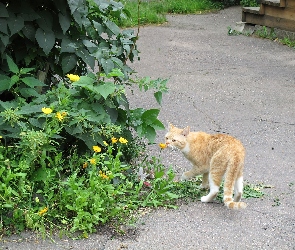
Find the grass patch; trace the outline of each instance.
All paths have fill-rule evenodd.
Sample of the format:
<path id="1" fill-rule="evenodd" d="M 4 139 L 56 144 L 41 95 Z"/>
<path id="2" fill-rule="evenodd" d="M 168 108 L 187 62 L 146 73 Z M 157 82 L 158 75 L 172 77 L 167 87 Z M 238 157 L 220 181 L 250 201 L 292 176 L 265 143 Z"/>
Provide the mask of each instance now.
<path id="1" fill-rule="evenodd" d="M 129 13 L 129 18 L 119 21 L 119 25 L 122 27 L 132 27 L 138 25 L 157 24 L 161 24 L 167 21 L 165 15 L 169 13 L 180 14 L 193 14 L 198 13 L 198 14 L 209 11 L 219 9 L 221 8 L 221 5 L 208 0 L 153 0 L 151 1 L 127 1 L 123 2 L 125 6 Z"/>

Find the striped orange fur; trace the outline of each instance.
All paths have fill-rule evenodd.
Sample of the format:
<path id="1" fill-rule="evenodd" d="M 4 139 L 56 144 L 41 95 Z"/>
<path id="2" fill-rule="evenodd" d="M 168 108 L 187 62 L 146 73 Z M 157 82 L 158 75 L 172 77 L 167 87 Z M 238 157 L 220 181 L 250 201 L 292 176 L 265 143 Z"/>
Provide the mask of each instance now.
<path id="1" fill-rule="evenodd" d="M 189 127 L 181 129 L 169 124 L 169 130 L 165 137 L 166 146 L 174 148 L 178 148 L 193 165 L 191 170 L 183 173 L 181 180 L 187 180 L 198 175 L 203 175 L 201 188 L 210 188 L 210 191 L 208 195 L 201 197 L 201 202 L 211 202 L 216 196 L 219 190 L 223 178 L 224 176 L 224 196 L 223 201 L 226 206 L 231 209 L 240 209 L 246 207 L 246 203 L 240 201 L 243 193 L 243 173 L 245 153 L 244 147 L 240 141 L 230 135 L 222 134 L 215 134 L 213 135 L 202 132 L 191 132 Z"/>

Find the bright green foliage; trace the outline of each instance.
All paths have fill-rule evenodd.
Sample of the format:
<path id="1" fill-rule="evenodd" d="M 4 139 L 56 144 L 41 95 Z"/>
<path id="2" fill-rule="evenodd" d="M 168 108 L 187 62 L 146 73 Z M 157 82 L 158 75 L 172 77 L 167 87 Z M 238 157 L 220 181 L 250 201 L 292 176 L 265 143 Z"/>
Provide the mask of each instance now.
<path id="1" fill-rule="evenodd" d="M 7 146 L 18 142 L 18 136 L 21 132 L 29 130 L 37 131 L 43 128 L 44 117 L 40 116 L 42 107 L 50 107 L 55 112 L 64 112 L 68 114 L 65 124 L 56 131 L 51 131 L 50 138 L 54 137 L 63 151 L 65 145 L 77 145 L 81 148 L 88 147 L 118 132 L 131 139 L 130 129 L 135 128 L 139 135 L 148 138 L 152 143 L 155 137 L 156 130 L 164 128 L 163 124 L 157 119 L 158 109 L 145 110 L 140 108 L 133 111 L 129 109 L 129 103 L 125 93 L 125 85 L 132 83 L 129 77 L 132 70 L 125 62 L 132 61 L 137 55 L 136 43 L 137 37 L 132 30 L 122 30 L 111 20 L 119 20 L 128 14 L 121 2 L 98 0 L 82 0 L 78 1 L 68 0 L 59 1 L 55 0 L 36 2 L 26 0 L 9 2 L 1 4 L 0 58 L 3 62 L 0 66 L 0 133 L 4 138 Z M 74 73 L 79 76 L 80 80 L 72 83 L 66 81 L 65 73 Z M 168 90 L 162 87 L 154 93 L 156 100 L 161 103 L 162 93 Z M 163 86 L 167 81 L 157 80 Z M 133 119 L 137 119 L 140 123 L 134 124 Z M 151 114 L 152 120 L 146 117 Z"/>
<path id="2" fill-rule="evenodd" d="M 130 27 L 139 25 L 150 24 L 158 24 L 163 23 L 167 21 L 166 14 L 170 13 L 185 14 L 193 14 L 213 10 L 220 9 L 222 5 L 219 1 L 203 0 L 165 0 L 157 1 L 159 0 L 140 1 L 124 0 L 126 8 L 130 13 L 130 18 L 126 19 L 120 19 L 118 22 L 121 26 L 126 27 Z"/>
<path id="3" fill-rule="evenodd" d="M 241 0 L 240 4 L 244 7 L 256 7 L 260 5 L 257 0 Z"/>
<path id="4" fill-rule="evenodd" d="M 115 68 L 119 68 L 127 76 L 131 69 L 125 64 L 128 59 L 132 60 L 137 54 L 135 42 L 137 38 L 132 30 L 125 30 L 121 32 L 119 28 L 111 19 L 120 19 L 125 17 L 124 5 L 120 2 L 99 0 L 63 0 L 35 1 L 26 0 L 22 1 L 5 1 L 1 3 L 0 48 L 0 58 L 3 63 L 0 68 L 0 75 L 9 75 L 6 62 L 8 54 L 17 64 L 19 68 L 34 68 L 34 73 L 37 74 L 39 79 L 44 78 L 47 84 L 51 83 L 50 76 L 57 75 L 62 76 L 69 72 L 74 72 L 80 75 L 86 70 L 87 66 L 93 69 L 95 68 L 101 72 L 109 73 Z"/>
<path id="5" fill-rule="evenodd" d="M 162 164 L 154 159 L 146 160 L 155 175 L 150 179 L 141 179 L 136 168 L 122 161 L 124 148 L 128 147 L 128 143 L 125 138 L 113 138 L 94 148 L 96 152 L 80 157 L 74 149 L 70 158 L 62 153 L 56 153 L 55 157 L 38 156 L 48 158 L 49 163 L 39 168 L 33 168 L 28 158 L 37 156 L 29 154 L 25 156 L 20 151 L 25 147 L 18 147 L 8 148 L 0 146 L 0 213 L 7 216 L 2 217 L 0 228 L 3 233 L 7 234 L 27 228 L 35 229 L 46 235 L 47 228 L 53 228 L 73 232 L 81 230 L 85 233 L 94 232 L 97 225 L 104 224 L 115 218 L 127 218 L 130 212 L 142 206 L 167 206 L 178 197 L 169 190 L 173 187 L 174 173 L 170 170 L 166 172 Z M 34 133 L 26 135 L 28 140 L 35 138 Z M 39 138 L 37 145 L 48 142 Z M 8 158 L 12 153 L 14 154 L 14 158 Z"/>

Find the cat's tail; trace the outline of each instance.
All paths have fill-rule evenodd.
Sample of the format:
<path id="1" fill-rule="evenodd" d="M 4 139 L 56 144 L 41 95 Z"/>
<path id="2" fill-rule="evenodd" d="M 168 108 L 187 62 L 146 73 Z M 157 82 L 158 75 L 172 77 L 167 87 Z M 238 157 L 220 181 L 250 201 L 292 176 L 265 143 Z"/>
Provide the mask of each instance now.
<path id="1" fill-rule="evenodd" d="M 237 202 L 233 201 L 233 199 L 228 198 L 224 200 L 224 204 L 228 207 L 226 208 L 233 209 L 243 209 L 247 207 L 247 204 L 244 202 Z"/>

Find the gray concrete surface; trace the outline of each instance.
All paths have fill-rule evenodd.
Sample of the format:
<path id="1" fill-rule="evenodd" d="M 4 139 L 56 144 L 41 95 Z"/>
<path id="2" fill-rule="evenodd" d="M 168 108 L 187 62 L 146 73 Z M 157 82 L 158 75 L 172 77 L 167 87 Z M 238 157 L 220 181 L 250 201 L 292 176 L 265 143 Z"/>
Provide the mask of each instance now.
<path id="1" fill-rule="evenodd" d="M 164 25 L 141 28 L 138 45 L 141 52 L 141 60 L 133 65 L 141 76 L 168 78 L 169 93 L 164 96 L 160 117 L 164 122 L 169 121 L 178 126 L 191 126 L 192 130 L 201 130 L 211 133 L 222 132 L 231 134 L 239 138 L 244 144 L 247 150 L 244 179 L 252 183 L 264 183 L 274 187 L 265 190 L 266 194 L 263 199 L 247 199 L 248 207 L 242 211 L 227 210 L 223 205 L 217 202 L 206 204 L 197 201 L 181 206 L 176 210 L 157 209 L 142 217 L 135 228 L 129 230 L 125 238 L 113 238 L 112 233 L 107 230 L 92 235 L 86 240 L 59 240 L 55 243 L 39 240 L 28 234 L 18 243 L 11 240 L 5 243 L 0 243 L 0 249 L 104 249 L 108 250 L 123 249 L 165 250 L 233 249 L 295 249 L 295 203 L 294 199 L 295 183 L 295 50 L 269 40 L 243 36 L 227 36 L 227 26 L 234 28 L 236 22 L 241 21 L 241 7 L 233 7 L 219 12 L 203 15 L 173 15 L 168 17 L 169 22 Z M 161 155 L 165 163 L 173 166 L 179 176 L 183 170 L 188 169 L 190 165 L 179 152 L 165 150 Z M 137 94 L 130 97 L 133 104 L 139 103 L 145 107 L 157 107 L 156 103 L 151 101 L 151 93 Z M 157 142 L 163 141 L 164 131 L 159 131 Z M 157 152 L 157 147 L 153 146 L 150 151 Z M 279 200 L 280 205 L 276 204 L 275 199 Z"/>

